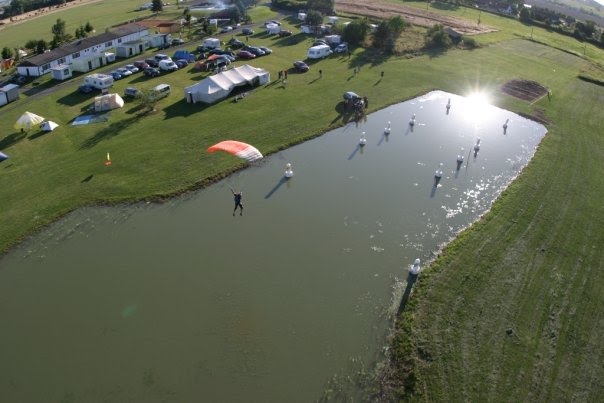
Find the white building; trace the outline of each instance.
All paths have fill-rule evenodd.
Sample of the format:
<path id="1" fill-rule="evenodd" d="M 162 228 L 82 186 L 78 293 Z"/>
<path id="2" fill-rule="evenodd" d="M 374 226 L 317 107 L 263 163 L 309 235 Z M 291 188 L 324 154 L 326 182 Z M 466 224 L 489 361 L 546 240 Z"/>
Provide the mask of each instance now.
<path id="1" fill-rule="evenodd" d="M 51 69 L 60 65 L 65 64 L 72 65 L 74 61 L 81 58 L 98 57 L 104 56 L 104 52 L 109 49 L 113 49 L 122 44 L 139 40 L 149 35 L 148 28 L 138 24 L 134 23 L 113 28 L 105 33 L 92 37 L 81 39 L 39 55 L 34 56 L 25 60 L 17 66 L 18 74 L 26 76 L 41 76 L 51 72 Z"/>

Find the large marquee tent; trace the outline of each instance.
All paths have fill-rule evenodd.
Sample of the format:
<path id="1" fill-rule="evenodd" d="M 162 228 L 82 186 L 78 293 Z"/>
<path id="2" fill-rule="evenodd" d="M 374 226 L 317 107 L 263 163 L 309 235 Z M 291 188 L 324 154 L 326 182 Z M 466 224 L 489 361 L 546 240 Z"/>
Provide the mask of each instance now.
<path id="1" fill-rule="evenodd" d="M 228 96 L 235 87 L 246 85 L 262 85 L 270 81 L 270 75 L 268 71 L 248 65 L 243 65 L 217 74 L 206 78 L 198 83 L 184 89 L 184 95 L 187 102 L 192 103 L 202 102 L 208 104 L 221 100 Z"/>

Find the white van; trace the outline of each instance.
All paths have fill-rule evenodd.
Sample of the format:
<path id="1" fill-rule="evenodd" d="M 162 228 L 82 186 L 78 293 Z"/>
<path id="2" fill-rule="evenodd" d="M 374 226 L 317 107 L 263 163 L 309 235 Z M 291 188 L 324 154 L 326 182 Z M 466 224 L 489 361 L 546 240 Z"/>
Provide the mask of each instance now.
<path id="1" fill-rule="evenodd" d="M 94 88 L 102 90 L 110 88 L 113 84 L 114 80 L 111 75 L 95 73 L 85 77 L 84 81 L 84 85 L 87 85 Z"/>
<path id="2" fill-rule="evenodd" d="M 157 100 L 161 99 L 168 96 L 171 92 L 171 88 L 170 85 L 166 84 L 160 84 L 155 87 L 151 90 L 155 93 L 154 99 Z"/>
<path id="3" fill-rule="evenodd" d="M 327 57 L 332 54 L 332 52 L 331 48 L 327 45 L 319 45 L 311 47 L 308 50 L 307 57 L 310 59 L 318 59 L 322 58 Z"/>
<path id="4" fill-rule="evenodd" d="M 160 70 L 165 71 L 174 71 L 178 70 L 178 66 L 171 60 L 160 60 L 158 66 Z"/>

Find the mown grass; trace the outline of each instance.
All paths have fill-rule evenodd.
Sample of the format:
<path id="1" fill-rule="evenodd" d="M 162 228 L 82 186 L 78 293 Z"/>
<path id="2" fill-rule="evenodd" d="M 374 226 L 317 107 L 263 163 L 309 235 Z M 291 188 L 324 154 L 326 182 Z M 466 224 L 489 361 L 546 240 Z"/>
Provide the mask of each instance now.
<path id="1" fill-rule="evenodd" d="M 43 14 L 31 20 L 8 25 L 0 27 L 0 34 L 2 45 L 10 48 L 23 47 L 28 40 L 44 39 L 49 43 L 52 39 L 51 28 L 59 18 L 66 22 L 66 32 L 74 35 L 75 31 L 80 25 L 84 25 L 89 21 L 97 33 L 103 32 L 108 28 L 114 25 L 138 18 L 147 17 L 153 14 L 149 10 L 143 11 L 137 9 L 143 3 L 115 0 L 89 1 L 84 5 L 80 5 L 69 7 L 57 12 Z"/>
<path id="2" fill-rule="evenodd" d="M 347 89 L 369 97 L 371 111 L 436 88 L 463 95 L 475 89 L 491 91 L 494 104 L 528 115 L 546 116 L 549 131 L 531 163 L 482 220 L 460 235 L 419 278 L 397 324 L 399 332 L 392 343 L 394 376 L 390 379 L 391 391 L 400 398 L 440 401 L 525 400 L 597 400 L 602 394 L 602 312 L 603 218 L 604 175 L 601 163 L 604 151 L 601 129 L 604 95 L 602 87 L 578 79 L 579 72 L 599 70 L 591 61 L 601 62 L 604 56 L 597 48 L 583 56 L 571 37 L 551 38 L 544 34 L 542 43 L 526 40 L 526 28 L 514 22 L 483 14 L 483 22 L 501 27 L 501 32 L 477 37 L 483 47 L 470 51 L 431 52 L 414 58 L 378 57 L 373 52 L 357 49 L 351 58 L 333 57 L 312 65 L 309 74 L 289 74 L 287 89 L 276 83 L 255 90 L 237 105 L 227 100 L 209 107 L 185 104 L 181 89 L 206 75 L 190 68 L 152 80 L 137 76 L 116 83 L 115 90 L 121 93 L 126 86 L 150 87 L 164 81 L 174 86 L 171 96 L 161 101 L 156 112 L 142 117 L 133 103 L 111 113 L 109 122 L 76 127 L 67 124 L 89 106 L 92 97 L 74 92 L 78 80 L 58 87 L 56 92 L 43 97 L 27 97 L 2 109 L 0 148 L 12 157 L 0 165 L 0 250 L 5 251 L 27 233 L 70 210 L 86 204 L 160 197 L 205 184 L 212 178 L 243 166 L 232 157 L 204 152 L 214 142 L 228 138 L 251 142 L 267 154 L 318 134 L 345 121 L 335 108 Z M 249 41 L 273 47 L 274 54 L 250 63 L 268 69 L 275 79 L 277 71 L 290 67 L 293 60 L 303 59 L 311 38 L 299 34 L 282 40 L 257 33 Z M 552 100 L 545 98 L 533 105 L 501 94 L 497 89 L 512 77 L 534 80 L 553 90 Z M 22 134 L 10 129 L 16 118 L 27 109 L 62 124 L 55 132 Z M 104 167 L 105 153 L 111 152 L 113 166 Z M 353 67 L 361 67 L 361 74 L 353 75 Z M 266 8 L 259 13 L 267 20 L 269 15 Z M 317 69 L 323 69 L 323 78 L 319 79 Z"/>

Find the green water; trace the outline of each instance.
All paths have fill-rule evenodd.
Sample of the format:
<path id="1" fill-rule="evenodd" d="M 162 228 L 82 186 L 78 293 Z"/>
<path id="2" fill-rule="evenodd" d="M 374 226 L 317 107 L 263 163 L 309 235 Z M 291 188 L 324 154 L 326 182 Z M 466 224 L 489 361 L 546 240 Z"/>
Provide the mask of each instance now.
<path id="1" fill-rule="evenodd" d="M 365 391 L 357 385 L 359 371 L 370 373 L 384 356 L 389 328 L 406 284 L 408 267 L 417 257 L 428 261 L 442 244 L 489 209 L 491 202 L 529 160 L 545 132 L 545 127 L 498 108 L 479 107 L 456 95 L 436 91 L 423 97 L 381 110 L 357 126 L 353 123 L 275 155 L 208 188 L 164 203 L 78 210 L 0 259 L 0 401 L 17 402 L 132 402 L 222 401 L 227 402 L 310 402 L 326 396 L 347 396 L 363 401 Z M 244 216 L 232 216 L 231 187 L 243 190 Z M 294 177 L 287 182 L 282 179 L 286 162 L 293 163 Z M 434 187 L 434 173 L 442 161 L 443 175 L 438 187 Z M 463 146 L 464 162 L 457 168 L 456 158 Z M 362 149 L 357 146 L 363 131 L 368 141 Z M 481 148 L 475 156 L 472 147 L 480 136 Z M 411 131 L 408 121 L 415 112 L 417 122 Z M 393 128 L 388 136 L 383 135 L 388 120 Z M 450 97 L 453 103 L 447 115 L 445 105 Z M 501 125 L 510 118 L 505 135 Z"/>

